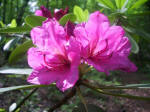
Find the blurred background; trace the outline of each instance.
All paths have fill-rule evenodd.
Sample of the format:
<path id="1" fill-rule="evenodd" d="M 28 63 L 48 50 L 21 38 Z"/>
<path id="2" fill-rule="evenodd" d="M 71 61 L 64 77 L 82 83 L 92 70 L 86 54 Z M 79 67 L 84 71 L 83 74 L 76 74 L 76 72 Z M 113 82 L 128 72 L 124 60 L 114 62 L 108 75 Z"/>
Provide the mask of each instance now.
<path id="1" fill-rule="evenodd" d="M 33 15 L 36 10 L 39 9 L 42 5 L 49 9 L 53 15 L 54 9 L 64 9 L 68 6 L 70 14 L 74 10 L 74 6 L 78 6 L 84 10 L 88 9 L 89 14 L 97 10 L 98 10 L 105 14 L 110 18 L 111 24 L 120 25 L 125 29 L 126 33 L 132 44 L 132 52 L 130 58 L 137 66 L 139 70 L 135 73 L 126 73 L 119 71 L 113 71 L 108 77 L 104 73 L 100 73 L 95 70 L 94 69 L 85 76 L 92 82 L 99 84 L 113 85 L 122 84 L 129 84 L 150 83 L 150 0 L 0 0 L 0 28 L 2 29 L 8 27 L 12 28 L 22 26 L 24 22 L 25 17 L 29 15 Z M 26 59 L 26 52 L 29 47 L 31 43 L 26 42 L 31 38 L 29 32 L 20 34 L 16 33 L 15 34 L 5 33 L 1 30 L 0 31 L 0 69 L 5 67 L 6 68 L 10 67 L 15 68 L 29 68 Z M 82 88 L 86 90 L 82 93 L 93 111 L 88 111 L 91 112 L 150 112 L 150 102 L 143 101 L 139 101 L 113 97 L 109 96 L 101 95 L 88 89 Z M 42 88 L 37 91 L 22 107 L 19 111 L 24 112 L 45 112 L 52 105 L 59 101 L 63 96 L 61 92 L 54 87 L 48 88 Z M 2 109 L 8 111 L 10 106 L 14 103 L 18 103 L 22 98 L 30 92 L 30 90 L 20 90 L 12 92 L 5 94 L 0 94 L 0 112 L 6 112 Z M 14 86 L 19 85 L 28 84 L 26 81 L 27 75 L 6 74 L 0 73 L 0 87 Z M 68 103 L 54 112 L 81 112 L 77 110 L 80 106 L 80 101 L 78 97 L 77 98 L 73 97 Z M 118 91 L 121 93 L 127 93 L 135 95 L 144 96 L 150 96 L 150 90 L 146 89 L 139 90 L 128 90 Z M 90 104 L 94 105 L 98 109 L 94 110 L 93 108 Z"/>

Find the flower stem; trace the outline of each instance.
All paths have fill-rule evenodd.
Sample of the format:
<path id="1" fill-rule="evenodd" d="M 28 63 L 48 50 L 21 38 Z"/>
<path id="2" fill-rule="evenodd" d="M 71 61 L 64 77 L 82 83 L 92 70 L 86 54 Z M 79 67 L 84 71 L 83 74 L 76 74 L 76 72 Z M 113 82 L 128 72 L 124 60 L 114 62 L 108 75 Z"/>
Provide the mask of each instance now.
<path id="1" fill-rule="evenodd" d="M 88 110 L 85 99 L 84 98 L 82 95 L 81 91 L 79 86 L 76 86 L 77 93 L 78 95 L 81 100 L 81 101 L 83 104 L 85 108 L 86 112 L 88 112 Z"/>

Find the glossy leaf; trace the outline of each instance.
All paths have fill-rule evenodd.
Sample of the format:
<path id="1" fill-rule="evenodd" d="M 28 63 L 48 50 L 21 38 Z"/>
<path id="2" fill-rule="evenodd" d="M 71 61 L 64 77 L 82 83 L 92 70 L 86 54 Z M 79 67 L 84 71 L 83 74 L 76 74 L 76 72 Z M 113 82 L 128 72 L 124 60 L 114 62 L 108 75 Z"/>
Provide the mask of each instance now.
<path id="1" fill-rule="evenodd" d="M 127 11 L 126 7 L 129 1 L 130 0 L 121 0 L 121 10 L 125 10 L 126 9 Z"/>
<path id="2" fill-rule="evenodd" d="M 88 21 L 89 15 L 89 13 L 87 9 L 85 10 L 84 11 L 84 21 Z"/>
<path id="3" fill-rule="evenodd" d="M 116 5 L 118 9 L 121 9 L 121 1 L 123 0 L 115 0 Z"/>
<path id="4" fill-rule="evenodd" d="M 31 29 L 32 28 L 27 25 L 24 26 L 11 28 L 10 27 L 4 28 L 0 28 L 0 33 L 19 33 L 30 32 Z"/>
<path id="5" fill-rule="evenodd" d="M 34 88 L 45 87 L 54 86 L 56 84 L 54 83 L 50 85 L 28 85 L 14 86 L 10 87 L 0 88 L 0 93 L 2 93 L 15 90 L 26 89 L 30 89 Z"/>
<path id="6" fill-rule="evenodd" d="M 11 27 L 12 28 L 17 27 L 17 24 L 15 19 L 14 18 L 11 22 L 10 28 Z"/>
<path id="7" fill-rule="evenodd" d="M 13 110 L 18 106 L 16 105 L 18 104 L 14 103 L 12 104 L 11 104 L 9 108 L 9 112 L 13 112 Z"/>
<path id="8" fill-rule="evenodd" d="M 77 20 L 80 24 L 80 22 L 84 22 L 88 20 L 89 14 L 88 10 L 87 9 L 84 11 L 78 6 L 74 6 L 73 12 L 76 17 Z"/>
<path id="9" fill-rule="evenodd" d="M 76 20 L 76 16 L 74 14 L 70 13 L 65 15 L 59 20 L 59 22 L 61 25 L 65 25 L 67 22 L 68 21 L 75 22 Z"/>
<path id="10" fill-rule="evenodd" d="M 126 34 L 130 41 L 132 46 L 131 51 L 133 53 L 137 54 L 139 51 L 139 47 L 137 43 L 129 33 L 126 33 Z"/>
<path id="11" fill-rule="evenodd" d="M 74 6 L 73 12 L 75 15 L 78 22 L 83 22 L 84 20 L 83 14 L 84 16 L 84 14 L 82 9 L 78 6 Z"/>
<path id="12" fill-rule="evenodd" d="M 146 88 L 149 89 L 150 87 L 150 83 L 146 84 L 134 84 L 122 85 L 116 87 L 127 87 L 140 88 L 138 89 L 144 88 L 142 89 Z"/>
<path id="13" fill-rule="evenodd" d="M 3 50 L 6 51 L 10 51 L 12 47 L 13 48 L 19 40 L 21 38 L 14 38 L 10 40 L 4 45 Z"/>
<path id="14" fill-rule="evenodd" d="M 0 73 L 3 74 L 9 74 L 7 75 L 12 74 L 20 74 L 24 75 L 28 74 L 29 75 L 32 71 L 32 69 L 26 68 L 0 68 Z"/>
<path id="15" fill-rule="evenodd" d="M 8 61 L 10 64 L 14 63 L 20 59 L 21 59 L 23 55 L 25 55 L 28 49 L 33 46 L 32 42 L 33 41 L 29 40 L 25 42 L 14 49 L 10 55 Z"/>
<path id="16" fill-rule="evenodd" d="M 112 0 L 97 0 L 103 7 L 104 5 L 104 9 L 106 7 L 114 10 L 115 8 L 114 4 L 110 1 Z"/>
<path id="17" fill-rule="evenodd" d="M 131 8 L 128 9 L 136 9 L 140 7 L 142 5 L 148 1 L 149 0 L 138 0 L 138 1 L 134 3 L 131 7 Z"/>
<path id="18" fill-rule="evenodd" d="M 31 15 L 32 16 L 27 16 L 25 19 L 26 24 L 30 26 L 31 27 L 41 26 L 43 21 L 47 20 L 46 19 L 46 18 L 41 16 L 37 16 Z"/>
<path id="19" fill-rule="evenodd" d="M 112 96 L 118 97 L 129 98 L 127 99 L 141 100 L 150 101 L 150 97 L 140 96 L 131 95 L 125 94 L 119 94 L 106 91 L 105 91 L 101 88 L 99 88 L 90 84 L 85 84 L 83 85 L 99 93 Z M 111 87 L 111 89 L 112 89 L 112 88 Z"/>

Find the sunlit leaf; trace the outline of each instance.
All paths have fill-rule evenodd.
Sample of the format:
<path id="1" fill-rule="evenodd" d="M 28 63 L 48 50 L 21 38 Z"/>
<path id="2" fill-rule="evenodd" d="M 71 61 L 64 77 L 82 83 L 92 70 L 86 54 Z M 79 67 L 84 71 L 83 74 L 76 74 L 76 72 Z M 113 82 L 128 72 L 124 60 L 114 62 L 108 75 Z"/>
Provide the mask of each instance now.
<path id="1" fill-rule="evenodd" d="M 14 18 L 11 22 L 10 27 L 12 28 L 17 27 L 17 24 L 15 19 Z"/>
<path id="2" fill-rule="evenodd" d="M 88 10 L 86 9 L 85 11 L 81 10 L 83 9 L 78 6 L 74 6 L 73 12 L 76 17 L 77 20 L 80 24 L 80 22 L 84 22 L 88 20 L 89 14 Z"/>
<path id="3" fill-rule="evenodd" d="M 118 9 L 121 9 L 121 2 L 122 0 L 115 0 L 116 5 Z M 123 0 L 124 1 L 124 0 Z"/>
<path id="4" fill-rule="evenodd" d="M 127 8 L 126 7 L 129 1 L 130 0 L 121 0 L 121 12 L 123 12 L 127 11 Z"/>
<path id="5" fill-rule="evenodd" d="M 112 0 L 96 0 L 105 8 L 109 8 L 114 10 L 115 8 L 114 4 L 110 1 Z"/>
<path id="6" fill-rule="evenodd" d="M 0 73 L 3 74 L 9 74 L 7 75 L 12 74 L 22 74 L 23 75 L 28 74 L 29 75 L 32 71 L 32 69 L 26 68 L 0 68 Z"/>
<path id="7" fill-rule="evenodd" d="M 87 21 L 89 17 L 89 13 L 87 9 L 85 10 L 84 11 L 84 21 Z"/>
<path id="8" fill-rule="evenodd" d="M 78 6 L 74 6 L 73 12 L 76 16 L 77 21 L 79 22 L 83 22 L 84 20 L 83 21 L 84 18 L 83 17 L 84 13 L 83 15 L 83 10 Z"/>
<path id="9" fill-rule="evenodd" d="M 5 27 L 5 24 L 1 21 L 0 20 L 0 25 L 1 27 Z"/>
<path id="10" fill-rule="evenodd" d="M 11 112 L 18 106 L 16 105 L 18 104 L 15 103 L 11 104 L 9 108 L 9 112 Z"/>
<path id="11" fill-rule="evenodd" d="M 76 16 L 74 14 L 70 13 L 65 15 L 59 20 L 59 22 L 61 25 L 65 25 L 67 22 L 68 21 L 75 22 L 76 20 Z"/>
<path id="12" fill-rule="evenodd" d="M 16 44 L 20 38 L 14 38 L 10 40 L 4 45 L 3 49 L 4 51 L 8 51 L 12 49 L 10 48 L 13 48 Z"/>
<path id="13" fill-rule="evenodd" d="M 131 8 L 128 9 L 136 9 L 140 7 L 142 6 L 140 5 L 142 5 L 148 1 L 149 0 L 139 0 L 135 2 L 131 7 Z"/>
<path id="14" fill-rule="evenodd" d="M 105 87 L 104 86 L 105 89 L 103 89 L 103 85 L 102 87 L 93 86 L 92 84 L 86 83 L 82 83 L 83 85 L 99 93 L 112 96 L 118 97 L 129 98 L 127 99 L 141 100 L 150 101 L 150 97 L 140 96 L 131 95 L 127 94 L 120 94 L 106 91 L 104 90 L 107 89 L 113 89 L 113 87 L 108 87 L 109 88 Z M 117 86 L 114 87 L 115 89 L 119 89 L 119 87 L 117 88 Z M 131 85 L 130 88 L 132 87 Z M 127 90 L 127 87 L 126 88 Z"/>
<path id="15" fill-rule="evenodd" d="M 131 84 L 125 85 L 115 86 L 118 87 L 125 87 L 129 88 L 133 87 L 134 88 L 138 88 L 142 89 L 143 88 L 144 89 L 145 88 L 149 89 L 150 87 L 150 83 L 146 84 Z"/>
<path id="16" fill-rule="evenodd" d="M 26 24 L 30 26 L 31 27 L 42 26 L 42 22 L 46 20 L 46 18 L 41 16 L 37 16 L 31 15 L 32 16 L 27 16 L 25 19 Z"/>
<path id="17" fill-rule="evenodd" d="M 54 86 L 55 84 L 54 82 L 53 84 L 47 85 L 28 85 L 14 86 L 10 87 L 0 88 L 0 93 L 2 93 L 15 90 L 26 89 L 30 89 L 34 88 L 45 87 Z"/>
<path id="18" fill-rule="evenodd" d="M 8 60 L 10 64 L 14 63 L 20 59 L 21 59 L 23 55 L 25 55 L 28 49 L 33 46 L 32 41 L 31 40 L 27 40 L 27 41 L 15 48 L 10 55 Z"/>

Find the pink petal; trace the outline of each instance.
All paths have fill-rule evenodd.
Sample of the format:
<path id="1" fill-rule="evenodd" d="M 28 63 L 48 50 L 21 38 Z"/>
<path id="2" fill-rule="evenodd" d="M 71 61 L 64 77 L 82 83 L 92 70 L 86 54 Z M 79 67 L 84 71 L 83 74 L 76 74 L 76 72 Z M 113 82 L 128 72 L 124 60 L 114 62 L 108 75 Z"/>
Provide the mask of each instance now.
<path id="1" fill-rule="evenodd" d="M 45 48 L 47 43 L 46 44 L 48 37 L 49 39 L 48 35 L 48 31 L 47 31 L 42 27 L 36 27 L 32 29 L 30 35 L 31 33 L 31 36 L 33 43 L 34 44 L 38 47 L 44 49 Z"/>
<path id="2" fill-rule="evenodd" d="M 41 52 L 36 48 L 33 47 L 29 49 L 28 52 L 28 62 L 29 66 L 33 68 L 34 69 L 38 70 L 43 69 L 44 61 L 43 60 L 43 56 L 42 52 Z"/>
<path id="3" fill-rule="evenodd" d="M 98 36 L 98 32 L 101 30 L 104 30 L 99 28 L 102 23 L 105 23 L 109 25 L 109 21 L 107 17 L 103 14 L 98 11 L 95 12 L 90 15 L 90 16 L 88 21 L 85 26 L 86 31 L 87 31 L 90 38 L 97 36 Z"/>
<path id="4" fill-rule="evenodd" d="M 43 16 L 43 14 L 41 10 L 36 10 L 35 13 L 36 16 Z"/>

